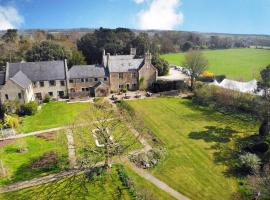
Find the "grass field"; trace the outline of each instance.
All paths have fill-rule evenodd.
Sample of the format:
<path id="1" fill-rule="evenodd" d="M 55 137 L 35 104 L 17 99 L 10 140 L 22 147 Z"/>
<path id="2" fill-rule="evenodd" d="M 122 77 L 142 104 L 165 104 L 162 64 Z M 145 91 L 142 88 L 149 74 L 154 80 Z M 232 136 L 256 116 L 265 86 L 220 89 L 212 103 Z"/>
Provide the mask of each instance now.
<path id="1" fill-rule="evenodd" d="M 270 50 L 252 49 L 229 49 L 227 50 L 208 50 L 203 52 L 209 62 L 209 71 L 214 72 L 216 75 L 225 74 L 228 78 L 238 80 L 250 80 L 255 78 L 258 79 L 260 70 L 270 64 Z M 170 64 L 181 65 L 184 59 L 184 53 L 178 53 L 176 54 L 168 54 L 162 55 L 162 58 L 166 59 Z"/>
<path id="2" fill-rule="evenodd" d="M 34 136 L 14 140 L 4 146 L 0 147 L 0 159 L 2 160 L 4 168 L 6 172 L 6 176 L 0 178 L 0 186 L 5 185 L 19 181 L 32 179 L 36 177 L 48 175 L 48 174 L 58 172 L 64 169 L 68 166 L 67 151 L 66 137 L 63 132 L 59 132 L 53 140 L 48 140 Z M 37 160 L 48 152 L 57 152 L 57 162 L 49 166 L 44 165 L 43 167 L 33 167 L 33 162 Z M 28 149 L 22 153 L 17 150 L 22 148 Z"/>
<path id="3" fill-rule="evenodd" d="M 81 182 L 79 178 L 72 181 L 64 180 L 66 179 L 60 181 L 30 188 L 15 192 L 3 194 L 0 194 L 0 200 L 12 200 L 16 199 L 25 200 L 37 200 L 35 199 L 46 200 L 48 199 L 53 200 L 75 200 L 79 199 L 92 200 L 98 199 L 107 200 L 115 199 L 124 200 L 129 200 L 134 199 L 129 192 L 127 188 L 123 186 L 115 167 L 114 166 L 109 174 L 100 176 L 86 182 L 80 185 Z M 169 200 L 174 199 L 155 186 L 144 179 L 140 177 L 129 169 L 130 168 L 125 167 L 126 172 L 131 179 L 134 184 L 135 188 L 137 192 L 144 192 L 147 196 L 151 196 L 152 199 L 161 200 Z"/>
<path id="4" fill-rule="evenodd" d="M 73 121 L 78 114 L 79 114 L 86 109 L 92 104 L 88 103 L 73 103 L 69 104 L 65 102 L 51 102 L 53 103 L 44 104 L 42 107 L 41 111 L 36 114 L 36 115 L 23 118 L 23 121 L 21 125 L 18 129 L 19 130 L 16 131 L 25 133 L 40 130 L 58 127 L 67 125 Z"/>
<path id="5" fill-rule="evenodd" d="M 237 179 L 226 176 L 226 167 L 222 161 L 222 157 L 218 147 L 231 145 L 235 137 L 255 132 L 257 129 L 257 124 L 249 122 L 245 123 L 229 116 L 225 116 L 212 110 L 194 105 L 191 101 L 173 98 L 160 98 L 158 99 L 151 99 L 132 101 L 127 101 L 135 110 L 139 117 L 143 119 L 146 126 L 152 130 L 165 145 L 166 151 L 166 157 L 152 172 L 155 176 L 164 181 L 172 187 L 193 199 L 207 200 L 224 199 L 229 199 L 232 194 L 238 190 Z"/>

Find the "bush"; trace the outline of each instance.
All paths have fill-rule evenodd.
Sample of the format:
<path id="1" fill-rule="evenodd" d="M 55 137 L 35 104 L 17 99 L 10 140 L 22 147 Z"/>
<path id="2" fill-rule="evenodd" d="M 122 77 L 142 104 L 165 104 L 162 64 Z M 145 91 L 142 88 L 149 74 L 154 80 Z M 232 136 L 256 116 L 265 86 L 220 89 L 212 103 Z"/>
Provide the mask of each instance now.
<path id="1" fill-rule="evenodd" d="M 258 116 L 258 109 L 259 101 L 260 101 L 259 97 L 246 93 L 242 93 L 240 92 L 222 88 L 212 85 L 206 85 L 199 83 L 201 84 L 196 84 L 195 87 L 194 94 L 195 92 L 194 99 L 193 97 L 194 102 L 202 105 L 209 105 L 213 106 L 218 109 L 221 110 L 229 111 L 234 113 L 238 113 L 240 112 L 249 114 L 253 116 Z"/>
<path id="2" fill-rule="evenodd" d="M 202 75 L 204 77 L 214 77 L 214 73 L 213 73 L 209 71 L 204 71 Z"/>
<path id="3" fill-rule="evenodd" d="M 167 91 L 176 90 L 184 90 L 188 88 L 188 87 L 184 81 L 158 81 L 154 83 L 153 84 L 151 88 L 151 91 L 155 93 Z"/>
<path id="4" fill-rule="evenodd" d="M 36 101 L 32 101 L 26 104 L 23 104 L 21 107 L 21 114 L 24 115 L 33 115 L 37 113 L 38 107 L 38 103 Z"/>
<path id="5" fill-rule="evenodd" d="M 255 154 L 249 153 L 247 153 L 243 155 L 240 155 L 239 159 L 240 161 L 241 169 L 249 173 L 250 173 L 257 170 L 259 167 L 261 163 L 261 162 L 260 158 Z"/>
<path id="6" fill-rule="evenodd" d="M 44 103 L 48 103 L 52 101 L 52 97 L 51 96 L 47 94 L 48 95 L 45 95 L 43 102 Z"/>
<path id="7" fill-rule="evenodd" d="M 219 81 L 219 83 L 223 81 L 226 77 L 225 75 L 216 75 L 215 77 L 215 81 L 216 79 L 218 83 Z"/>
<path id="8" fill-rule="evenodd" d="M 7 128 L 11 128 L 15 129 L 16 128 L 19 126 L 19 117 L 16 115 L 11 115 L 5 114 L 4 119 L 4 123 Z"/>

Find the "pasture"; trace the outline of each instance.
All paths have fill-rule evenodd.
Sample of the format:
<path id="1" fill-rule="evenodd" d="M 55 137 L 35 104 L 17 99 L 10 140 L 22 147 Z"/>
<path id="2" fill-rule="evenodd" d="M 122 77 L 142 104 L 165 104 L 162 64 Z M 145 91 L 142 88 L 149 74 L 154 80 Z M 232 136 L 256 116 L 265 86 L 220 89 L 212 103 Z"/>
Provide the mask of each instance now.
<path id="1" fill-rule="evenodd" d="M 260 70 L 264 68 L 270 64 L 270 50 L 254 49 L 227 49 L 225 50 L 209 50 L 203 51 L 204 55 L 205 55 L 209 62 L 209 71 L 215 73 L 215 75 L 219 75 L 223 74 L 227 76 L 227 78 L 237 80 L 241 80 L 246 81 L 260 78 L 259 74 Z M 170 64 L 181 65 L 184 60 L 185 53 L 178 53 L 174 54 L 165 54 L 160 56 L 169 62 Z"/>

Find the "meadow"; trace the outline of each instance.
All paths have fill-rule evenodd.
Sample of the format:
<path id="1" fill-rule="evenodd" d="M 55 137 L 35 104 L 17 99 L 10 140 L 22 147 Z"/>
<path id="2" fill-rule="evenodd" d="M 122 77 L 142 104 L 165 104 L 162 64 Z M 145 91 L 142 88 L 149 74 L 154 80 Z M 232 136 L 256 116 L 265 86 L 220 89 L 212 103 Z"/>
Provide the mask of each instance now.
<path id="1" fill-rule="evenodd" d="M 209 200 L 222 199 L 230 199 L 233 194 L 239 190 L 237 179 L 228 175 L 228 168 L 226 165 L 226 156 L 224 159 L 222 149 L 233 145 L 236 138 L 256 132 L 258 128 L 256 122 L 243 122 L 234 117 L 224 115 L 208 108 L 202 107 L 195 105 L 189 100 L 173 98 L 159 98 L 157 99 L 149 99 L 133 101 L 128 101 L 137 114 L 144 122 L 147 127 L 164 143 L 164 147 L 166 151 L 165 158 L 151 172 L 158 178 L 180 192 L 193 199 Z"/>
<path id="2" fill-rule="evenodd" d="M 227 49 L 225 50 L 207 50 L 203 51 L 203 53 L 209 61 L 209 71 L 213 72 L 216 75 L 221 75 L 221 74 L 225 75 L 230 79 L 247 81 L 253 79 L 257 79 L 261 76 L 259 74 L 260 70 L 270 64 L 270 50 L 254 49 Z M 174 54 L 165 54 L 161 56 L 171 64 L 179 65 L 181 66 L 183 62 L 185 57 L 185 53 L 178 53 Z"/>

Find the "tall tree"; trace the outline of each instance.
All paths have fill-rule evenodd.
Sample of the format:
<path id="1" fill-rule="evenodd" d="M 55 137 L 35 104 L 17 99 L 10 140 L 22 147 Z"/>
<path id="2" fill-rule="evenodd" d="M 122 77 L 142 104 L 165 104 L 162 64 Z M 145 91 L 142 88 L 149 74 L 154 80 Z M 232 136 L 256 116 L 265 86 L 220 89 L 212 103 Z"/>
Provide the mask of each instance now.
<path id="1" fill-rule="evenodd" d="M 68 59 L 68 63 L 69 67 L 72 67 L 74 65 L 82 65 L 86 64 L 85 58 L 81 52 L 76 49 L 73 49 L 72 52 L 72 54 L 69 60 Z"/>
<path id="2" fill-rule="evenodd" d="M 189 69 L 189 73 L 191 84 L 191 89 L 195 88 L 194 87 L 194 83 L 196 80 L 203 72 L 207 70 L 208 66 L 208 61 L 200 51 L 191 51 L 187 53 L 185 57 L 185 60 L 182 65 L 188 69 Z"/>
<path id="3" fill-rule="evenodd" d="M 14 43 L 18 41 L 19 38 L 17 29 L 8 29 L 6 33 L 2 36 L 2 38 L 6 43 L 10 42 Z"/>
<path id="4" fill-rule="evenodd" d="M 266 68 L 261 71 L 261 81 L 258 82 L 258 89 L 263 91 L 262 103 L 260 111 L 260 116 L 262 123 L 259 130 L 259 134 L 264 137 L 270 134 L 270 91 L 270 66 L 269 64 Z"/>
<path id="5" fill-rule="evenodd" d="M 158 76 L 163 76 L 168 74 L 169 72 L 169 63 L 165 60 L 161 58 L 160 57 L 160 56 L 156 54 L 157 55 L 153 55 L 152 62 L 153 65 L 157 68 L 158 72 Z"/>
<path id="6" fill-rule="evenodd" d="M 43 41 L 43 42 L 35 44 L 31 49 L 26 52 L 26 60 L 30 62 L 39 61 L 45 61 L 58 60 L 62 60 L 70 57 L 70 53 L 68 50 L 61 46 L 53 42 L 47 41 Z"/>

